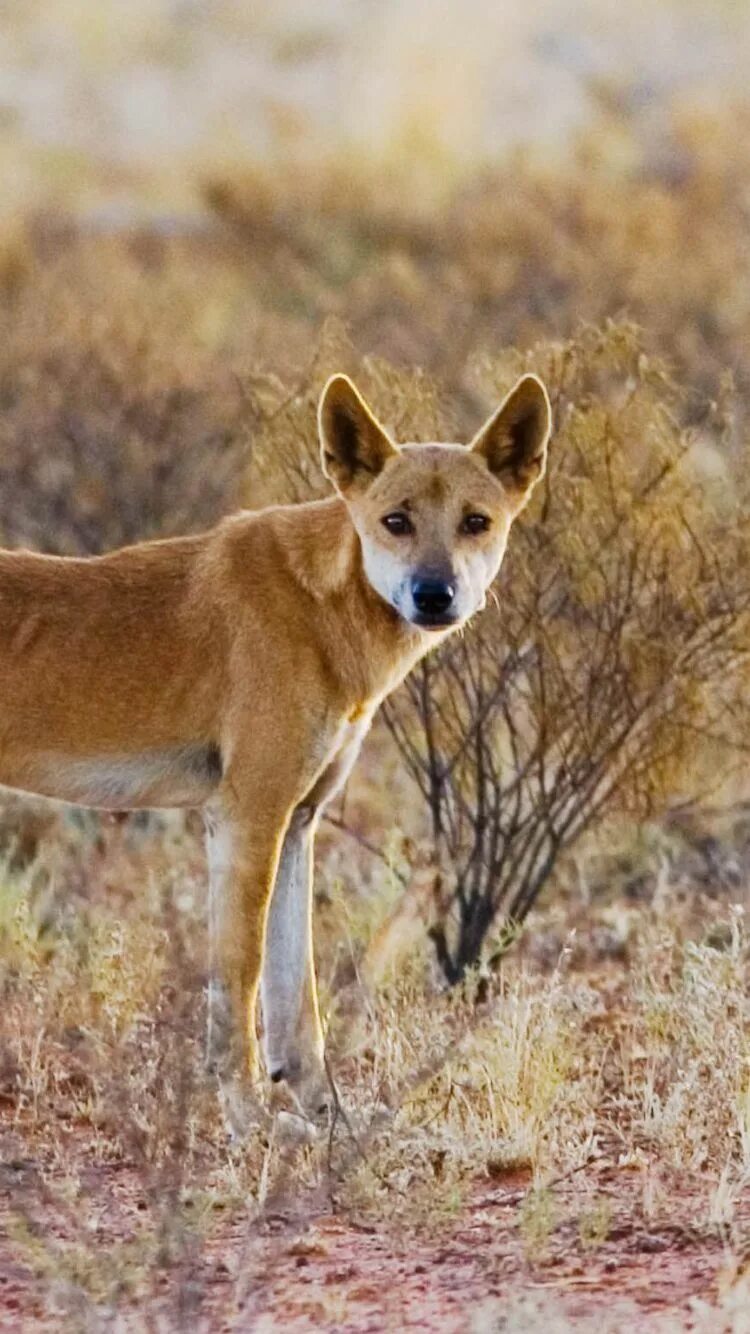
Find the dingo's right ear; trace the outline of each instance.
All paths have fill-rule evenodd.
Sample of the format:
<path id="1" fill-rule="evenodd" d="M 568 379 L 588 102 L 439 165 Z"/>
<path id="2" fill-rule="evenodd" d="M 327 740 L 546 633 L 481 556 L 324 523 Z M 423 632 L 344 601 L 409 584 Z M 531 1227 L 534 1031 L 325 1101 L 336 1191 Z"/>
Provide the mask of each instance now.
<path id="1" fill-rule="evenodd" d="M 372 413 L 349 378 L 341 373 L 329 380 L 322 393 L 318 416 L 323 468 L 325 474 L 344 498 L 354 493 L 365 491 L 390 458 L 397 454 L 397 448 Z"/>

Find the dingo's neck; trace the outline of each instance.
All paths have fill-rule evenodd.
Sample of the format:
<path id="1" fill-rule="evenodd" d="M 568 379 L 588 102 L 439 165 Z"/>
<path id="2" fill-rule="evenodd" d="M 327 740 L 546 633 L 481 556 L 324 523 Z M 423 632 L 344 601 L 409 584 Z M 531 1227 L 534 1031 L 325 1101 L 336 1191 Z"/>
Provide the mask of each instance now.
<path id="1" fill-rule="evenodd" d="M 406 622 L 370 585 L 364 572 L 360 542 L 344 502 L 336 496 L 325 500 L 270 511 L 288 566 L 300 588 L 316 603 L 313 613 L 315 624 L 309 628 L 319 641 L 323 639 L 325 655 L 342 669 L 335 674 L 358 679 L 374 699 L 384 696 L 424 654 L 445 637 L 445 633 L 429 634 Z"/>

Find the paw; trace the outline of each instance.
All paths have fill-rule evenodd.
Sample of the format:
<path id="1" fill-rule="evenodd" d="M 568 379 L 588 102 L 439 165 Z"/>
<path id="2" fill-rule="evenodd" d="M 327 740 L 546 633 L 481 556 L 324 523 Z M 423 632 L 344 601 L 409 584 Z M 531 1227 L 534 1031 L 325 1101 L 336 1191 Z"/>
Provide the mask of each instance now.
<path id="1" fill-rule="evenodd" d="M 259 1129 L 267 1129 L 271 1123 L 271 1118 L 263 1103 L 257 1081 L 247 1077 L 242 1078 L 236 1076 L 232 1078 L 219 1078 L 219 1097 L 226 1129 L 232 1144 L 239 1145 L 246 1141 L 253 1132 Z"/>
<path id="2" fill-rule="evenodd" d="M 306 1146 L 315 1143 L 319 1136 L 318 1131 L 313 1122 L 300 1113 L 282 1110 L 277 1113 L 276 1120 L 277 1135 L 280 1143 L 291 1147 Z"/>
<path id="3" fill-rule="evenodd" d="M 293 1108 L 312 1121 L 326 1120 L 332 1111 L 334 1099 L 329 1079 L 322 1058 L 316 1058 L 305 1061 L 294 1055 L 283 1063 L 272 1066 L 269 1070 L 269 1077 L 275 1088 L 274 1098 L 278 1105 L 286 1093 L 291 1098 Z"/>

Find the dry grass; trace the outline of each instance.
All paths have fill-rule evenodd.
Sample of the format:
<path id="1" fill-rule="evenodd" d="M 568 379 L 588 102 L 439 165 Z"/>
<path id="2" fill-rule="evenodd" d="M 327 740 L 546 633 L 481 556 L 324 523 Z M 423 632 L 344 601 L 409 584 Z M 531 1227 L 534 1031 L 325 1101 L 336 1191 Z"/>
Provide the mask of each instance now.
<path id="1" fill-rule="evenodd" d="M 741 907 L 722 898 L 698 908 L 679 892 L 680 868 L 641 863 L 652 897 L 639 905 L 583 903 L 572 888 L 557 910 L 559 921 L 583 921 L 559 948 L 544 942 L 548 918 L 543 913 L 489 990 L 474 979 L 448 993 L 436 986 L 423 950 L 404 961 L 393 979 L 374 988 L 352 981 L 380 916 L 375 902 L 356 924 L 324 865 L 320 876 L 321 974 L 328 979 L 329 1043 L 344 1112 L 328 1140 L 303 1149 L 260 1133 L 238 1153 L 228 1147 L 211 1087 L 201 1074 L 204 962 L 201 854 L 194 831 L 173 827 L 135 831 L 117 824 L 102 829 L 60 829 L 28 866 L 4 872 L 2 892 L 2 1073 L 4 1212 L 15 1260 L 36 1276 L 25 1314 L 42 1305 L 78 1327 L 148 1313 L 171 1325 L 235 1308 L 253 1274 L 253 1238 L 265 1220 L 286 1213 L 308 1221 L 327 1211 L 403 1238 L 446 1238 L 480 1191 L 490 1187 L 512 1203 L 507 1224 L 532 1275 L 554 1274 L 562 1253 L 585 1264 L 615 1237 L 683 1229 L 686 1245 L 717 1242 L 740 1268 L 750 1237 L 743 1195 L 750 1167 L 750 1066 L 747 1047 L 750 948 Z M 577 867 L 579 876 L 592 880 L 598 854 L 592 849 Z M 618 921 L 623 948 L 612 950 L 612 920 Z M 80 896 L 63 889 L 77 876 Z"/>

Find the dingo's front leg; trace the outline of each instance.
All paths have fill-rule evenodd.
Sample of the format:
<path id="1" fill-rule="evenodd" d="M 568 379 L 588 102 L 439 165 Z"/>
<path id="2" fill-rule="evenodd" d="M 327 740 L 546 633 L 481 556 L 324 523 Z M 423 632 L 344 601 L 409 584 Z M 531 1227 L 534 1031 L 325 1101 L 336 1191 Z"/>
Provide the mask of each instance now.
<path id="1" fill-rule="evenodd" d="M 301 805 L 293 813 L 285 838 L 269 912 L 265 957 L 262 978 L 262 1004 L 266 1066 L 272 1081 L 285 1080 L 299 1099 L 304 1110 L 314 1113 L 324 1109 L 328 1090 L 323 1057 L 324 1040 L 320 1019 L 315 976 L 312 934 L 312 895 L 313 849 L 317 812 L 314 806 Z"/>
<path id="2" fill-rule="evenodd" d="M 329 1085 L 323 1058 L 324 1043 L 318 1002 L 313 951 L 313 861 L 314 839 L 321 810 L 347 779 L 373 715 L 370 709 L 348 727 L 337 753 L 292 815 L 285 838 L 270 908 L 262 981 L 262 1000 L 266 1062 L 271 1079 L 285 1079 L 307 1112 L 318 1112 L 328 1103 Z"/>
<path id="3" fill-rule="evenodd" d="M 240 812 L 217 803 L 206 814 L 210 883 L 210 922 L 211 948 L 208 1027 L 208 1065 L 218 1075 L 227 1118 L 234 1134 L 241 1136 L 258 1116 L 257 1082 L 258 1066 L 255 1014 L 264 947 L 267 912 L 288 816 L 278 813 L 270 820 L 267 812 L 252 826 Z"/>

